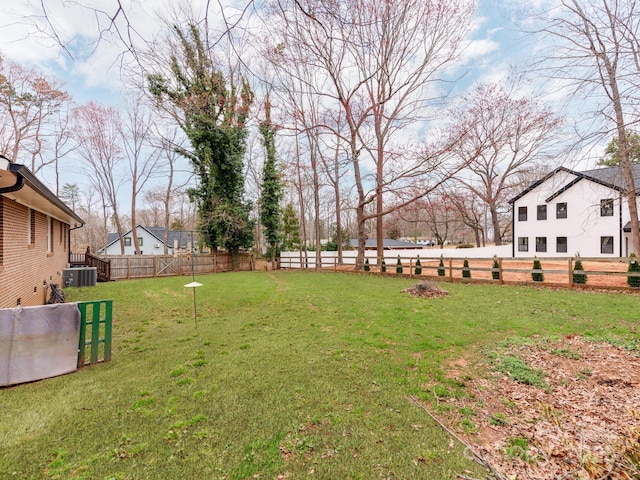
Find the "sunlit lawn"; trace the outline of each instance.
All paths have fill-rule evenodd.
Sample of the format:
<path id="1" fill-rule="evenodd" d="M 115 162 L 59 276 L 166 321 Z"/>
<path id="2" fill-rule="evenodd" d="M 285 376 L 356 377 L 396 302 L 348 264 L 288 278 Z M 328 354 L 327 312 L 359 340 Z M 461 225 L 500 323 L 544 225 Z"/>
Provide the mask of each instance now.
<path id="1" fill-rule="evenodd" d="M 439 299 L 417 299 L 400 292 L 416 281 L 403 278 L 281 271 L 223 274 L 195 277 L 203 286 L 196 289 L 197 325 L 193 317 L 192 290 L 184 288 L 190 277 L 115 282 L 66 292 L 68 300 L 114 299 L 114 360 L 68 375 L 0 390 L 0 478 L 33 479 L 273 479 L 277 478 L 360 479 L 387 478 L 454 479 L 457 472 L 481 479 L 484 471 L 463 454 L 464 449 L 406 397 L 433 398 L 433 389 L 454 391 L 462 386 L 446 376 L 447 361 L 464 356 L 468 361 L 482 360 L 482 351 L 509 336 L 583 334 L 594 337 L 632 338 L 632 325 L 637 323 L 638 296 L 488 285 L 442 284 L 451 294 Z"/>

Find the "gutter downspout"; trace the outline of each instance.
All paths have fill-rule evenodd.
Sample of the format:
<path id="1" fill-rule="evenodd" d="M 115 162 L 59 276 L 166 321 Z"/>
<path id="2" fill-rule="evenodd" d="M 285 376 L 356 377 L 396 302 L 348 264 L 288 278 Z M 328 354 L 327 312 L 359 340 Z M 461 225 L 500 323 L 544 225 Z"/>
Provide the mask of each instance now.
<path id="1" fill-rule="evenodd" d="M 0 194 L 2 194 L 14 192 L 19 190 L 23 188 L 25 181 L 24 177 L 18 172 L 16 172 L 16 183 L 13 185 L 8 187 L 0 188 Z"/>
<path id="2" fill-rule="evenodd" d="M 76 226 L 72 227 L 70 226 L 67 239 L 68 249 L 68 261 L 67 263 L 70 267 L 71 261 L 71 253 L 72 255 L 71 248 L 71 231 L 81 228 L 85 225 L 83 224 L 78 225 L 80 226 Z M 85 265 L 86 263 L 86 257 L 85 259 Z"/>
<path id="3" fill-rule="evenodd" d="M 515 258 L 515 247 L 517 239 L 516 240 L 515 233 L 515 201 L 512 205 L 512 236 L 511 234 L 512 240 L 512 258 Z"/>
<path id="4" fill-rule="evenodd" d="M 619 253 L 620 258 L 627 255 L 623 255 L 623 241 L 624 233 L 622 219 L 622 194 L 620 194 L 619 201 L 619 249 L 620 255 Z"/>

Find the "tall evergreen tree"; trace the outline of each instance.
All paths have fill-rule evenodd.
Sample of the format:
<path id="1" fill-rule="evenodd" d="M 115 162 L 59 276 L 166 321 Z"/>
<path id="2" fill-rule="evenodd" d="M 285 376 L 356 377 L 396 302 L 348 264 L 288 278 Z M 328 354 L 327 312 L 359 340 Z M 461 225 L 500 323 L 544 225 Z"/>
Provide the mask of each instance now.
<path id="1" fill-rule="evenodd" d="M 280 205 L 283 190 L 282 179 L 277 167 L 275 141 L 276 128 L 271 121 L 269 96 L 265 103 L 265 120 L 260 124 L 259 128 L 265 150 L 265 159 L 262 176 L 262 188 L 260 202 L 261 206 L 260 215 L 260 219 L 261 223 L 264 227 L 264 233 L 269 249 L 272 263 L 275 260 L 276 250 L 281 239 L 281 209 Z"/>
<path id="2" fill-rule="evenodd" d="M 282 214 L 283 226 L 283 233 L 282 250 L 289 251 L 300 248 L 300 223 L 298 214 L 292 204 L 288 203 L 285 207 Z"/>
<path id="3" fill-rule="evenodd" d="M 200 230 L 204 232 L 206 243 L 213 248 L 223 247 L 232 253 L 234 269 L 237 269 L 239 250 L 253 245 L 253 222 L 249 217 L 251 205 L 243 199 L 244 183 L 243 167 L 247 131 L 245 123 L 254 97 L 247 81 L 242 80 L 239 87 L 233 78 L 226 79 L 221 71 L 214 67 L 207 42 L 203 40 L 198 26 L 190 25 L 186 32 L 176 25 L 175 30 L 180 50 L 170 55 L 170 74 L 155 73 L 148 76 L 149 88 L 158 105 L 170 111 L 190 141 L 193 150 L 181 150 L 182 154 L 190 159 L 199 178 L 199 186 L 189 190 L 190 198 L 197 203 L 200 220 Z"/>
<path id="4" fill-rule="evenodd" d="M 613 137 L 610 141 L 605 150 L 605 154 L 598 162 L 599 165 L 611 167 L 612 166 L 620 166 L 620 154 L 619 137 Z M 629 159 L 631 163 L 635 164 L 640 163 L 640 134 L 631 131 L 627 132 L 628 149 Z"/>

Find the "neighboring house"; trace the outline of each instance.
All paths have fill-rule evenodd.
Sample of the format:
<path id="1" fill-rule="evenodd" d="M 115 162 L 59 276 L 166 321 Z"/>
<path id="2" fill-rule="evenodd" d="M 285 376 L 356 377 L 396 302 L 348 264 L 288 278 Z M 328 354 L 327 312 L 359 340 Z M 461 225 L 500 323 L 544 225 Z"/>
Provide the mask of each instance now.
<path id="1" fill-rule="evenodd" d="M 559 167 L 530 186 L 509 202 L 513 204 L 513 257 L 570 257 L 578 254 L 583 257 L 627 257 L 632 251 L 628 205 L 625 195 L 625 184 L 619 167 L 611 167 L 579 172 Z M 640 165 L 633 165 L 635 183 L 640 183 Z"/>
<path id="2" fill-rule="evenodd" d="M 424 248 L 424 245 L 418 244 L 411 242 L 386 238 L 383 241 L 383 246 L 384 250 L 418 249 Z M 366 239 L 365 250 L 377 250 L 377 239 Z M 350 243 L 351 247 L 356 248 L 358 247 L 358 239 L 350 239 Z"/>
<path id="3" fill-rule="evenodd" d="M 140 250 L 142 255 L 164 255 L 164 239 L 165 229 L 158 227 L 145 227 L 137 224 L 135 233 L 138 239 Z M 192 232 L 186 231 L 169 231 L 168 242 L 167 241 L 168 253 L 171 255 L 180 251 L 187 251 L 191 244 L 192 239 L 197 243 L 197 236 L 192 238 Z M 103 255 L 121 255 L 122 253 L 119 238 L 117 233 L 108 233 L 107 245 L 98 252 Z M 130 230 L 123 235 L 125 255 L 136 255 L 133 237 L 134 231 Z"/>
<path id="4" fill-rule="evenodd" d="M 25 166 L 11 162 L 0 154 L 0 308 L 10 308 L 18 306 L 33 306 L 45 304 L 50 282 L 62 286 L 62 273 L 69 262 L 70 242 L 70 230 L 81 227 L 84 222 L 68 207 L 33 175 Z"/>

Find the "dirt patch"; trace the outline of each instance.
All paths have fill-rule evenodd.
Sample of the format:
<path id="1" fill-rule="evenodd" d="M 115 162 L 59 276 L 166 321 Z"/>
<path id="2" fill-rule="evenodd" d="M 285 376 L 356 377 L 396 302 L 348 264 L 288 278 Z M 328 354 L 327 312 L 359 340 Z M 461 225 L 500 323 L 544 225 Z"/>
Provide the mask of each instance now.
<path id="1" fill-rule="evenodd" d="M 448 295 L 448 292 L 440 287 L 434 283 L 430 282 L 421 282 L 409 288 L 403 289 L 402 292 L 407 293 L 415 297 L 424 298 L 435 298 L 442 297 Z"/>
<path id="2" fill-rule="evenodd" d="M 640 479 L 640 357 L 626 350 L 607 343 L 590 342 L 578 336 L 571 336 L 558 341 L 543 341 L 533 344 L 510 346 L 494 360 L 500 366 L 500 358 L 518 358 L 533 372 L 539 372 L 539 383 L 519 375 L 515 370 L 504 369 L 485 378 L 465 380 L 468 396 L 464 398 L 437 398 L 437 418 L 475 451 L 494 471 L 498 479 Z M 456 362 L 450 372 L 457 376 L 464 375 L 464 362 Z M 422 403 L 424 409 L 433 408 Z"/>

